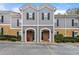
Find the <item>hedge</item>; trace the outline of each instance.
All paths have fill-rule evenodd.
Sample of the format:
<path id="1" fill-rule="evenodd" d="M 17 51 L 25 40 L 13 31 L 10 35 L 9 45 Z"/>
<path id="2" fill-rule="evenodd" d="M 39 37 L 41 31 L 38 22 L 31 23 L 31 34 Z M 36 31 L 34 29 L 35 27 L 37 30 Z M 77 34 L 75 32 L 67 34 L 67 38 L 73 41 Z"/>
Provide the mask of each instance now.
<path id="1" fill-rule="evenodd" d="M 74 43 L 75 42 L 79 42 L 79 35 L 76 37 L 63 37 L 63 35 L 62 34 L 58 34 L 56 35 L 55 36 L 55 42 L 59 43 L 60 42 L 65 42 L 63 43 L 67 42 L 71 42 Z"/>
<path id="2" fill-rule="evenodd" d="M 11 41 L 16 39 L 16 41 L 21 41 L 21 36 L 17 36 L 11 35 L 0 35 L 0 40 L 7 40 Z"/>
<path id="3" fill-rule="evenodd" d="M 71 37 L 64 37 L 62 41 L 63 42 L 73 42 L 71 43 L 76 42 L 77 42 L 77 38 Z"/>

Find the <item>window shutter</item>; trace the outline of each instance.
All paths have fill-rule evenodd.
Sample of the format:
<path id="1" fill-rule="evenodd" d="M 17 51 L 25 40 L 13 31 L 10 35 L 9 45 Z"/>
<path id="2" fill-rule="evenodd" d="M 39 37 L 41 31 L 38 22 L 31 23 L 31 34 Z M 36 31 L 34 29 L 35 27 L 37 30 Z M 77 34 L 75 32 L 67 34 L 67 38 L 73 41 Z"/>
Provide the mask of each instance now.
<path id="1" fill-rule="evenodd" d="M 44 20 L 44 13 L 42 13 L 42 20 Z"/>
<path id="2" fill-rule="evenodd" d="M 3 24 L 4 20 L 4 16 L 1 16 L 1 21 Z"/>
<path id="3" fill-rule="evenodd" d="M 72 37 L 74 37 L 74 32 L 72 32 Z"/>
<path id="4" fill-rule="evenodd" d="M 34 21 L 35 17 L 35 13 L 32 14 L 32 18 Z"/>
<path id="5" fill-rule="evenodd" d="M 74 26 L 74 19 L 72 19 L 72 26 Z"/>
<path id="6" fill-rule="evenodd" d="M 27 21 L 29 18 L 29 13 L 27 13 Z"/>
<path id="7" fill-rule="evenodd" d="M 50 13 L 48 13 L 48 20 L 50 20 Z"/>
<path id="8" fill-rule="evenodd" d="M 3 35 L 3 31 L 4 32 L 2 27 L 1 30 L 1 35 Z"/>
<path id="9" fill-rule="evenodd" d="M 59 26 L 59 20 L 57 18 L 57 26 Z"/>
<path id="10" fill-rule="evenodd" d="M 19 26 L 19 20 L 17 20 L 17 26 Z"/>
<path id="11" fill-rule="evenodd" d="M 17 36 L 19 36 L 19 32 L 17 32 Z"/>
<path id="12" fill-rule="evenodd" d="M 57 31 L 57 34 L 59 34 L 59 31 Z"/>

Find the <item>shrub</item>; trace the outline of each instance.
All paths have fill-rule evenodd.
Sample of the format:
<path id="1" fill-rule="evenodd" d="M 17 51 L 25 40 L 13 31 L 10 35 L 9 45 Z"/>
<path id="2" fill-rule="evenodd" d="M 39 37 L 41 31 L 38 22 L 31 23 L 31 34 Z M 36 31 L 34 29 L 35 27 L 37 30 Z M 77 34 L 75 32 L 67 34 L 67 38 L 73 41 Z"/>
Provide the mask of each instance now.
<path id="1" fill-rule="evenodd" d="M 77 37 L 77 42 L 79 42 L 79 34 Z"/>
<path id="2" fill-rule="evenodd" d="M 17 37 L 17 41 L 21 41 L 21 36 L 19 34 Z"/>
<path id="3" fill-rule="evenodd" d="M 55 35 L 54 39 L 55 37 L 55 42 L 60 43 L 58 42 L 62 42 L 63 36 L 62 34 L 59 34 Z"/>
<path id="4" fill-rule="evenodd" d="M 16 38 L 11 38 L 10 40 L 14 42 L 16 42 Z"/>
<path id="5" fill-rule="evenodd" d="M 7 40 L 11 41 L 12 38 L 18 38 L 16 36 L 10 35 L 0 35 L 0 40 Z"/>
<path id="6" fill-rule="evenodd" d="M 5 37 L 0 37 L 0 40 L 9 40 Z"/>
<path id="7" fill-rule="evenodd" d="M 77 39 L 79 39 L 79 35 L 78 34 Z"/>
<path id="8" fill-rule="evenodd" d="M 63 42 L 73 42 L 71 43 L 77 42 L 77 38 L 71 37 L 64 37 L 63 40 Z"/>

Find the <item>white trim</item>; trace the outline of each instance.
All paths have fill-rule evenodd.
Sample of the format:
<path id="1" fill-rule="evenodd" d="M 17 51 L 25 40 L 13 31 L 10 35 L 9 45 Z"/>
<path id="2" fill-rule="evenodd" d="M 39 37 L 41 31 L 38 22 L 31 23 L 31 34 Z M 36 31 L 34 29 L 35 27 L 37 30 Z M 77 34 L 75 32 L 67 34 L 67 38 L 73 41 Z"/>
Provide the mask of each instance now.
<path id="1" fill-rule="evenodd" d="M 27 30 L 31 30 L 30 29 L 34 30 L 34 34 L 35 32 L 34 37 L 34 41 L 36 41 L 36 29 L 32 28 L 29 28 L 25 29 L 25 39 L 24 37 L 26 43 L 27 41 Z"/>
<path id="2" fill-rule="evenodd" d="M 23 26 L 54 26 L 52 25 L 41 25 L 38 24 L 34 25 L 20 25 Z"/>
<path id="3" fill-rule="evenodd" d="M 10 28 L 13 29 L 22 29 L 20 28 Z"/>
<path id="4" fill-rule="evenodd" d="M 24 39 L 23 32 L 23 26 L 21 26 L 21 41 L 24 41 L 25 37 Z M 21 15 L 21 21 L 22 21 L 21 25 L 23 25 L 23 10 L 20 12 L 22 12 Z"/>
<path id="5" fill-rule="evenodd" d="M 79 28 L 54 28 L 57 29 L 79 29 Z"/>
<path id="6" fill-rule="evenodd" d="M 10 24 L 0 24 L 1 25 L 12 25 Z"/>
<path id="7" fill-rule="evenodd" d="M 67 36 L 66 33 L 67 35 L 66 31 L 67 33 L 66 28 L 66 17 L 65 20 L 65 31 L 64 36 L 66 37 Z"/>
<path id="8" fill-rule="evenodd" d="M 45 29 L 49 31 L 49 40 L 51 43 L 51 29 L 47 28 L 43 28 L 41 29 L 40 30 L 40 43 L 42 41 L 41 38 L 42 30 L 46 30 Z"/>
<path id="9" fill-rule="evenodd" d="M 53 12 L 53 42 L 54 44 L 54 40 L 55 30 L 55 22 L 54 11 Z"/>
<path id="10" fill-rule="evenodd" d="M 38 25 L 20 25 L 23 26 L 54 26 L 55 29 L 68 29 L 70 28 L 66 28 L 64 27 L 65 28 L 59 27 L 57 28 L 53 25 L 40 25 L 36 24 Z M 75 28 L 73 27 L 70 29 L 79 29 L 79 28 Z"/>
<path id="11" fill-rule="evenodd" d="M 39 16 L 37 16 L 36 19 L 38 19 L 37 22 L 37 43 L 41 42 L 40 41 L 39 34 L 39 18 L 40 20 Z M 39 12 L 36 12 L 36 15 L 40 15 L 39 14 Z"/>

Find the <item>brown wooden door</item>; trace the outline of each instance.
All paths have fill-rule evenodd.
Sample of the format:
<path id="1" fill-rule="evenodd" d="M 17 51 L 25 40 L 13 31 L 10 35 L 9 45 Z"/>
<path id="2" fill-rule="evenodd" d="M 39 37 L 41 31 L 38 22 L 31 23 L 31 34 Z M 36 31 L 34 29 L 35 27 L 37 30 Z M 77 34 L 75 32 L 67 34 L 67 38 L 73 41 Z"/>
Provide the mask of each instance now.
<path id="1" fill-rule="evenodd" d="M 27 33 L 27 41 L 31 42 L 32 41 L 34 40 L 34 31 L 32 30 L 28 30 Z"/>
<path id="2" fill-rule="evenodd" d="M 45 41 L 49 41 L 49 31 L 45 30 L 43 30 L 42 35 L 42 40 Z"/>

